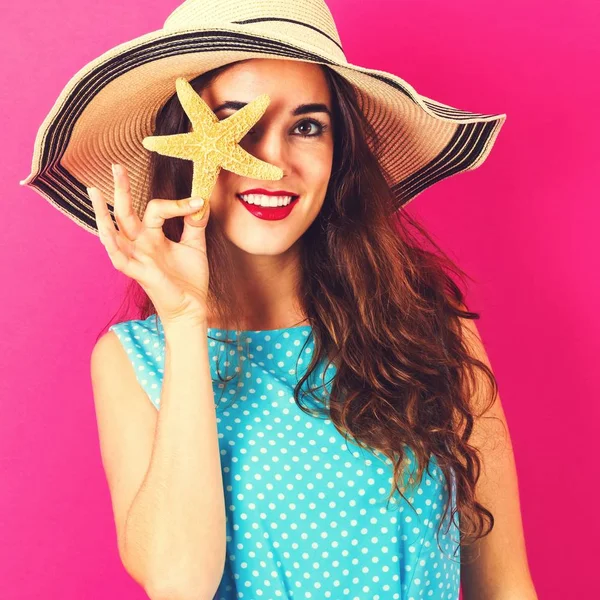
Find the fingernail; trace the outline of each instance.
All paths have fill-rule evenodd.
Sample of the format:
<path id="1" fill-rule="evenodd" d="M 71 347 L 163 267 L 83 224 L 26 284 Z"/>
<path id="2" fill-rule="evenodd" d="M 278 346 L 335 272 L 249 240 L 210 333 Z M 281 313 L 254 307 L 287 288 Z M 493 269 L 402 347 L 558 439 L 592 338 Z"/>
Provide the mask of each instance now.
<path id="1" fill-rule="evenodd" d="M 123 171 L 121 166 L 118 164 L 111 163 L 111 166 L 113 174 L 114 175 L 116 176 L 122 174 Z"/>
<path id="2" fill-rule="evenodd" d="M 204 205 L 204 199 L 200 198 L 195 198 L 191 200 L 190 201 L 190 206 L 196 208 L 205 206 Z"/>

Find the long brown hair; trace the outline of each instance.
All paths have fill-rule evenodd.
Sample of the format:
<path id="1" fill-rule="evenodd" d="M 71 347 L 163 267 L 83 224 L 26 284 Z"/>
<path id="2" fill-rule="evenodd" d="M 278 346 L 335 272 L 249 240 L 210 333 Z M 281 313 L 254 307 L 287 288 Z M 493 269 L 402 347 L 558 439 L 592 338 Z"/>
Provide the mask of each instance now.
<path id="1" fill-rule="evenodd" d="M 468 546 L 494 529 L 494 515 L 475 499 L 475 487 L 480 475 L 479 451 L 468 443 L 476 420 L 492 406 L 498 391 L 493 371 L 469 353 L 459 318 L 478 319 L 480 314 L 465 310 L 464 294 L 447 271 L 465 280 L 465 273 L 447 257 L 427 232 L 406 210 L 394 211 L 394 199 L 377 156 L 378 138 L 362 113 L 353 87 L 333 70 L 321 65 L 332 95 L 334 142 L 333 168 L 322 209 L 303 236 L 300 254 L 301 281 L 298 297 L 311 328 L 315 349 L 310 365 L 294 391 L 295 402 L 305 413 L 316 414 L 301 403 L 300 389 L 323 359 L 336 364 L 327 414 L 340 433 L 365 449 L 377 449 L 393 462 L 394 482 L 387 501 L 397 492 L 406 499 L 400 485 L 408 446 L 418 461 L 416 475 L 409 480 L 418 485 L 433 454 L 450 489 L 438 532 L 451 507 L 452 490 L 456 495 L 456 505 L 449 516 L 452 521 L 458 512 L 462 546 Z M 210 275 L 209 306 L 219 317 L 220 326 L 229 331 L 240 331 L 245 307 L 230 279 L 231 264 L 223 234 L 214 220 L 209 220 L 206 236 Z M 179 199 L 190 196 L 193 163 L 151 153 L 150 198 Z M 158 112 L 154 136 L 188 132 L 190 124 L 175 93 Z M 151 301 L 136 281 L 131 279 L 126 299 L 134 300 L 142 320 L 157 313 Z M 477 415 L 472 400 L 478 378 L 474 370 L 481 369 L 490 384 L 489 404 Z M 218 75 L 233 65 L 229 64 L 201 75 L 190 82 L 199 95 Z M 183 216 L 166 221 L 163 230 L 168 239 L 179 242 L 183 228 Z"/>

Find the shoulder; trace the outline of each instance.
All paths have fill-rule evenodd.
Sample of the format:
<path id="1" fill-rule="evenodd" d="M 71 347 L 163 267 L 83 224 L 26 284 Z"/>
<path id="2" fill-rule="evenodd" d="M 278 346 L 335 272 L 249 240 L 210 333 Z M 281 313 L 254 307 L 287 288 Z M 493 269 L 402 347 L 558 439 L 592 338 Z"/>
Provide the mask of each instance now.
<path id="1" fill-rule="evenodd" d="M 504 419 L 493 368 L 478 327 L 474 319 L 459 317 L 460 333 L 469 357 L 483 364 L 489 371 L 491 378 L 485 374 L 481 367 L 474 369 L 473 376 L 473 384 L 469 390 L 471 403 L 473 407 L 487 411 L 497 417 Z M 462 303 L 459 308 L 465 312 L 470 312 Z"/>
<path id="2" fill-rule="evenodd" d="M 90 357 L 90 366 L 93 383 L 101 377 L 103 373 L 110 373 L 112 377 L 117 377 L 121 371 L 127 365 L 124 359 L 124 350 L 117 334 L 114 330 L 109 330 L 98 339 L 93 348 Z"/>
<path id="3" fill-rule="evenodd" d="M 164 337 L 158 330 L 152 317 L 145 320 L 131 320 L 114 324 L 97 342 L 92 351 L 91 362 L 92 381 L 108 381 L 107 385 L 124 387 L 129 393 L 135 393 L 139 385 L 155 407 L 159 408 L 164 365 Z"/>
<path id="4" fill-rule="evenodd" d="M 90 360 L 92 375 L 106 372 L 114 378 L 115 374 L 122 375 L 124 371 L 130 369 L 130 365 L 135 355 L 135 351 L 139 351 L 138 346 L 147 343 L 144 327 L 145 321 L 130 320 L 112 324 L 108 330 L 99 338 L 92 349 Z"/>
<path id="5" fill-rule="evenodd" d="M 114 354 L 120 343 L 117 335 L 114 330 L 109 330 L 100 336 L 92 349 L 91 356 L 92 360 L 97 359 L 107 354 Z"/>
<path id="6" fill-rule="evenodd" d="M 144 320 L 133 319 L 115 323 L 98 339 L 92 351 L 92 359 L 95 355 L 107 353 L 111 355 L 124 353 L 131 354 L 147 348 L 150 344 L 156 346 L 160 338 L 160 331 L 152 316 Z"/>
<path id="7" fill-rule="evenodd" d="M 460 324 L 461 334 L 470 351 L 469 354 L 473 357 L 483 361 L 490 366 L 488 357 L 482 339 L 481 335 L 474 319 L 459 317 L 458 319 Z M 463 304 L 459 308 L 466 313 L 468 310 Z"/>

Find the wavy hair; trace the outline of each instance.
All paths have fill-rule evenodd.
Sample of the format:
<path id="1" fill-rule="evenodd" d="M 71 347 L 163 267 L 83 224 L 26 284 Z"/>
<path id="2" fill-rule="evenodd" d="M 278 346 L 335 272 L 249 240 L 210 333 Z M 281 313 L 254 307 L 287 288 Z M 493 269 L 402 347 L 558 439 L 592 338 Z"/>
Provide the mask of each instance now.
<path id="1" fill-rule="evenodd" d="M 450 489 L 437 534 L 451 507 L 452 492 L 457 496 L 450 520 L 459 512 L 460 545 L 468 546 L 490 533 L 494 525 L 494 515 L 474 498 L 481 467 L 479 450 L 468 443 L 476 420 L 492 406 L 499 390 L 494 374 L 488 366 L 471 355 L 460 319 L 478 319 L 480 315 L 466 309 L 463 293 L 449 273 L 453 273 L 464 281 L 465 273 L 449 259 L 420 224 L 404 210 L 396 210 L 387 175 L 377 159 L 379 140 L 361 110 L 353 85 L 325 65 L 318 65 L 324 72 L 333 100 L 334 157 L 332 171 L 322 210 L 303 235 L 300 253 L 299 303 L 311 326 L 315 347 L 309 368 L 293 391 L 298 408 L 314 416 L 315 412 L 301 404 L 300 389 L 323 360 L 337 365 L 325 414 L 347 441 L 350 436 L 359 447 L 378 450 L 392 461 L 394 479 L 388 502 L 397 490 L 406 500 L 401 480 L 409 447 L 417 460 L 416 475 L 408 480 L 419 486 L 430 458 L 434 456 Z M 227 331 L 241 331 L 244 304 L 230 278 L 231 261 L 222 231 L 215 220 L 208 220 L 206 239 L 210 273 L 208 303 Z M 180 199 L 190 197 L 193 163 L 151 153 L 150 198 Z M 189 132 L 189 120 L 174 93 L 157 114 L 154 136 Z M 134 302 L 142 320 L 157 314 L 152 302 L 137 281 L 131 280 L 125 299 Z M 473 402 L 477 380 L 476 369 L 490 382 L 489 402 L 478 415 Z M 199 94 L 233 63 L 202 74 L 190 83 Z M 169 240 L 179 242 L 183 229 L 183 216 L 166 220 L 162 229 Z"/>

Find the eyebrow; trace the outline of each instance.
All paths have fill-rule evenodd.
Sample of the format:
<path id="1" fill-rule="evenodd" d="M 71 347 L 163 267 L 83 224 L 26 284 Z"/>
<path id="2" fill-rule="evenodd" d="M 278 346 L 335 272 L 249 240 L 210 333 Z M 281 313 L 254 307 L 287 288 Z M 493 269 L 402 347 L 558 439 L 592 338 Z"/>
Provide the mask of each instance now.
<path id="1" fill-rule="evenodd" d="M 321 112 L 327 114 L 332 119 L 332 114 L 326 105 L 321 103 L 309 103 L 307 104 L 301 104 L 291 111 L 292 116 L 296 116 L 311 113 Z M 240 109 L 247 105 L 247 103 L 238 101 L 225 101 L 213 110 L 215 114 L 224 109 Z"/>

